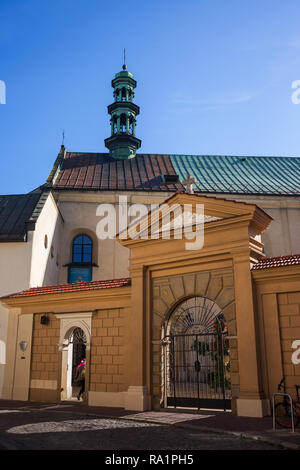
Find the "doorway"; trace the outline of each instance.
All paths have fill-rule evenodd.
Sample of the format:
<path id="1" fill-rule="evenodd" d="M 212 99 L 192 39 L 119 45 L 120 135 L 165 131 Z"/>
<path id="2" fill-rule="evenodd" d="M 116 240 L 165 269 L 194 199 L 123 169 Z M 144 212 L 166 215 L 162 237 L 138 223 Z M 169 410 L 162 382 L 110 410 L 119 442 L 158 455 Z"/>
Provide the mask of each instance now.
<path id="1" fill-rule="evenodd" d="M 77 367 L 83 359 L 86 359 L 86 353 L 87 339 L 83 329 L 76 327 L 68 332 L 64 341 L 64 347 L 62 353 L 62 377 L 61 400 L 77 400 L 77 395 L 80 388 L 76 381 L 76 373 Z"/>

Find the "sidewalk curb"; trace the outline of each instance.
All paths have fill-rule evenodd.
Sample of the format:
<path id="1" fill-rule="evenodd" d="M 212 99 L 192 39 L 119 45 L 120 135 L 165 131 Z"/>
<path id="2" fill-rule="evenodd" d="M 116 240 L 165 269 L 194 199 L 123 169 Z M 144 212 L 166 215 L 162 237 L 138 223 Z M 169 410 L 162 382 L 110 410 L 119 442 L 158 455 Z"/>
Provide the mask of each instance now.
<path id="1" fill-rule="evenodd" d="M 238 437 L 238 438 L 251 440 L 263 442 L 277 447 L 281 447 L 287 450 L 300 450 L 300 445 L 292 443 L 281 441 L 277 441 L 266 437 L 261 435 L 254 435 L 243 432 L 224 430 L 217 428 L 208 427 L 202 426 L 196 426 L 187 424 L 177 423 L 171 423 L 160 421 L 151 420 L 126 417 L 120 417 L 116 419 L 124 419 L 141 422 L 156 424 L 160 424 L 177 427 L 190 430 L 197 431 L 220 434 Z"/>

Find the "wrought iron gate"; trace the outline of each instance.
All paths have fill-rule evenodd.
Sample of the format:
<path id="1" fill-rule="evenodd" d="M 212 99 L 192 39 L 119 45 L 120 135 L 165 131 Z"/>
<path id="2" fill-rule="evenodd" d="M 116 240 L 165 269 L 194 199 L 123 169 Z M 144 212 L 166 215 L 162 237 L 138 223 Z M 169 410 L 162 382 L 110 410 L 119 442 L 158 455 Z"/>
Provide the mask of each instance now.
<path id="1" fill-rule="evenodd" d="M 188 334 L 170 335 L 164 338 L 163 343 L 164 352 L 163 356 L 164 360 L 164 398 L 165 406 L 177 406 L 202 408 L 225 409 L 231 409 L 229 346 L 229 341 L 224 333 L 208 334 Z"/>
<path id="2" fill-rule="evenodd" d="M 179 304 L 170 317 L 164 327 L 165 336 L 162 341 L 163 347 L 162 361 L 163 387 L 163 398 L 165 406 L 181 406 L 202 408 L 231 409 L 230 362 L 229 337 L 228 339 L 226 320 L 219 306 L 210 299 L 203 297 L 192 297 Z"/>

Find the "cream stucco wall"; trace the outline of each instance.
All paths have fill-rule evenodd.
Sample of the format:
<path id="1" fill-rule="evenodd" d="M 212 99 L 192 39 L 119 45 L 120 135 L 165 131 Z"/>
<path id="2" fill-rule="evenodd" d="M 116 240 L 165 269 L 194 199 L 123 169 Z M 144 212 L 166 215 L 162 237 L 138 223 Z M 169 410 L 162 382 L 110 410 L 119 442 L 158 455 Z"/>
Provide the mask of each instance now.
<path id="1" fill-rule="evenodd" d="M 261 240 L 264 245 L 264 252 L 267 257 L 281 256 L 300 253 L 300 197 L 296 196 L 292 197 L 286 196 L 271 196 L 227 195 L 213 195 L 217 197 L 255 204 L 261 208 L 269 215 L 274 218 L 269 227 L 261 236 Z"/>
<path id="2" fill-rule="evenodd" d="M 0 296 L 3 296 L 37 286 L 53 284 L 57 284 L 59 280 L 60 266 L 59 261 L 62 229 L 63 221 L 57 207 L 52 195 L 50 193 L 43 207 L 36 223 L 35 230 L 28 233 L 26 242 L 20 242 L 0 243 Z M 0 398 L 2 394 L 5 366 L 8 360 L 8 355 L 12 352 L 6 347 L 8 330 L 8 311 L 0 302 Z M 44 244 L 44 238 L 46 234 L 48 238 L 48 246 L 46 250 Z M 51 256 L 51 244 L 54 248 L 54 254 L 53 259 Z"/>
<path id="3" fill-rule="evenodd" d="M 119 195 L 126 196 L 128 205 L 133 204 L 146 204 L 150 209 L 150 204 L 158 204 L 164 201 L 171 194 L 163 193 L 158 193 L 124 192 L 117 194 L 111 191 L 101 192 L 93 192 L 69 191 L 55 194 L 56 201 L 64 220 L 64 227 L 62 241 L 62 266 L 60 278 L 61 283 L 67 282 L 68 274 L 68 269 L 65 265 L 72 261 L 72 241 L 75 236 L 81 233 L 85 233 L 93 238 L 93 262 L 99 266 L 93 267 L 93 280 L 100 280 L 120 278 L 129 276 L 129 250 L 125 247 L 121 246 L 116 240 L 109 239 L 103 240 L 99 240 L 96 235 L 97 225 L 102 217 L 96 215 L 96 211 L 99 204 L 105 204 L 110 203 L 115 207 L 118 221 L 119 207 Z"/>
<path id="4" fill-rule="evenodd" d="M 30 287 L 58 284 L 59 282 L 61 251 L 61 240 L 63 229 L 63 220 L 52 195 L 50 194 L 46 201 L 37 221 L 33 234 L 32 253 L 30 271 Z M 45 246 L 45 235 L 47 238 L 47 246 Z"/>
<path id="5" fill-rule="evenodd" d="M 32 233 L 29 233 L 27 242 L 9 243 L 0 243 L 0 296 L 4 296 L 13 292 L 17 292 L 23 290 L 29 286 L 30 271 L 29 270 L 32 248 Z M 6 344 L 8 324 L 8 310 L 0 303 L 0 397 L 1 395 L 2 387 L 4 376 L 4 371 L 7 357 Z"/>

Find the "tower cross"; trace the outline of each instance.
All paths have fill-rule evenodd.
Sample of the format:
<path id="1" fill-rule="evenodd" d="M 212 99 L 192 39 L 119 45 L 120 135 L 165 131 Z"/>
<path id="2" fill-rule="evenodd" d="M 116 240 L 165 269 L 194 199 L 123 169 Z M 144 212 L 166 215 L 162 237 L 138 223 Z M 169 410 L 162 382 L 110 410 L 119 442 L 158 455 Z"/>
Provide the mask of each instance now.
<path id="1" fill-rule="evenodd" d="M 126 62 L 126 50 L 124 47 L 124 59 L 123 70 L 126 70 L 127 69 Z"/>
<path id="2" fill-rule="evenodd" d="M 182 183 L 185 187 L 186 185 L 186 193 L 190 194 L 194 194 L 193 185 L 197 182 L 196 179 L 189 174 L 187 174 L 186 178 Z"/>

